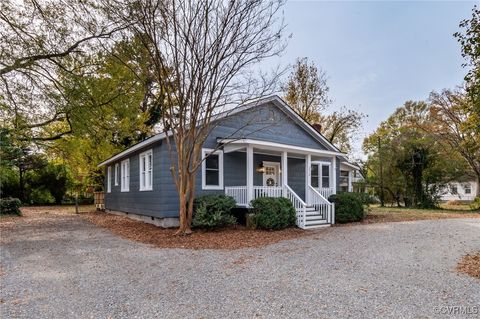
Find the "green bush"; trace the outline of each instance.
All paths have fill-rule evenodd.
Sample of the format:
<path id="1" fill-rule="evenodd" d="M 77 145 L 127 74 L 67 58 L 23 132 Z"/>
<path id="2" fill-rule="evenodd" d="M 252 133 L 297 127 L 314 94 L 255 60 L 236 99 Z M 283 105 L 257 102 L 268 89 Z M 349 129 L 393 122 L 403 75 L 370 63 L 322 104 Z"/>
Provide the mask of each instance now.
<path id="1" fill-rule="evenodd" d="M 470 208 L 473 210 L 480 210 L 480 197 L 476 197 L 472 203 L 470 204 Z"/>
<path id="2" fill-rule="evenodd" d="M 362 203 L 364 205 L 378 204 L 380 202 L 375 197 L 367 193 L 361 192 L 353 192 L 348 194 L 352 194 L 350 195 L 357 197 Z"/>
<path id="3" fill-rule="evenodd" d="M 253 214 L 252 221 L 256 228 L 274 230 L 283 229 L 295 225 L 296 219 L 296 212 L 290 200 L 282 197 L 277 198 L 269 197 L 261 197 L 251 201 L 251 205 L 253 209 Z"/>
<path id="4" fill-rule="evenodd" d="M 195 198 L 194 203 L 194 215 L 192 223 L 193 227 L 212 229 L 225 227 L 233 225 L 236 223 L 236 218 L 231 213 L 232 209 L 236 207 L 236 201 L 231 197 L 220 194 L 215 194 L 211 195 L 206 195 Z"/>
<path id="5" fill-rule="evenodd" d="M 33 189 L 30 193 L 29 200 L 29 204 L 34 205 L 50 205 L 55 203 L 55 199 L 51 194 L 49 190 L 42 187 L 43 188 L 39 188 Z"/>
<path id="6" fill-rule="evenodd" d="M 10 198 L 6 198 L 0 199 L 0 215 L 21 215 L 20 209 L 19 209 L 21 205 L 21 201 L 17 198 L 13 198 L 9 197 Z"/>
<path id="7" fill-rule="evenodd" d="M 352 193 L 340 193 L 329 196 L 329 200 L 335 204 L 335 223 L 344 223 L 355 222 L 363 220 L 365 216 L 365 213 L 363 204 L 359 197 Z"/>

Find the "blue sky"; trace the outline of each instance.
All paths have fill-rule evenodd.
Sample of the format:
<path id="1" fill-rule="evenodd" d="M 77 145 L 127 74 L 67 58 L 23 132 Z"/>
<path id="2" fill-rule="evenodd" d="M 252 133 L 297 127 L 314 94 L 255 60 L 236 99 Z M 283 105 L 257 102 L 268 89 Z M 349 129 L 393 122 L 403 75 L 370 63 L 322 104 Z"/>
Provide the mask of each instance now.
<path id="1" fill-rule="evenodd" d="M 462 67 L 463 60 L 460 54 L 460 48 L 453 35 L 462 19 L 470 17 L 474 2 L 434 2 L 430 1 L 418 2 L 401 2 L 379 1 L 375 2 L 299 1 L 288 1 L 284 11 L 288 33 L 293 34 L 285 53 L 279 60 L 282 65 L 292 64 L 297 57 L 308 57 L 327 72 L 331 91 L 330 95 L 334 100 L 330 112 L 339 108 L 343 105 L 361 111 L 369 116 L 355 144 L 358 153 L 364 136 L 371 132 L 399 106 L 408 100 L 419 100 L 426 99 L 431 91 L 452 88 L 461 83 L 466 72 Z"/>

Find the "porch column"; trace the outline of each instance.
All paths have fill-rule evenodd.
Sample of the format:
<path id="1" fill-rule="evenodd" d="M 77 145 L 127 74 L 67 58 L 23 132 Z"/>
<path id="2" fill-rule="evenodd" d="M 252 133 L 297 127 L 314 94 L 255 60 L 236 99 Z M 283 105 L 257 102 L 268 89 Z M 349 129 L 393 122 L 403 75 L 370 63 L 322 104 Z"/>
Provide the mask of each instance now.
<path id="1" fill-rule="evenodd" d="M 254 170 L 253 163 L 253 146 L 249 145 L 248 145 L 246 149 L 246 157 L 247 155 L 246 164 L 246 177 L 247 199 L 247 204 L 249 207 L 250 203 L 250 202 L 253 198 L 253 174 Z"/>
<path id="2" fill-rule="evenodd" d="M 349 171 L 348 178 L 348 192 L 352 192 L 353 190 L 352 182 L 353 176 L 353 172 L 355 171 Z"/>
<path id="3" fill-rule="evenodd" d="M 310 195 L 309 187 L 310 189 L 311 181 L 311 155 L 309 154 L 305 156 L 305 172 L 306 186 L 305 195 L 306 203 L 309 204 L 310 202 L 309 193 Z"/>
<path id="4" fill-rule="evenodd" d="M 282 186 L 284 186 L 288 185 L 288 155 L 286 151 L 283 151 L 281 157 L 281 165 L 282 175 L 281 173 L 282 181 Z"/>
<path id="5" fill-rule="evenodd" d="M 332 176 L 333 194 L 336 194 L 337 192 L 337 180 L 336 176 L 337 172 L 336 165 L 336 156 L 333 156 L 332 159 Z"/>

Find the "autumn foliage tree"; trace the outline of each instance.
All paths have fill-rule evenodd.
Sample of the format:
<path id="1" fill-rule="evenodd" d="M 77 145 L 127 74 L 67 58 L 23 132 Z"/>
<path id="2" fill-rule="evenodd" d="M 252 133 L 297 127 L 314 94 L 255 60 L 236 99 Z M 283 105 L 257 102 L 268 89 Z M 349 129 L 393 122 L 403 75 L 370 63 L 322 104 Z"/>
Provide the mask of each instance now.
<path id="1" fill-rule="evenodd" d="M 422 101 L 418 102 L 408 101 L 403 106 L 398 108 L 387 120 L 382 122 L 375 132 L 368 136 L 364 141 L 363 147 L 368 156 L 365 166 L 367 170 L 367 182 L 388 202 L 394 202 L 398 205 L 413 206 L 423 208 L 435 206 L 435 199 L 438 194 L 436 186 L 445 184 L 462 176 L 468 168 L 465 162 L 455 149 L 445 147 L 444 141 L 431 134 L 432 120 L 430 116 L 430 104 Z"/>
<path id="2" fill-rule="evenodd" d="M 282 87 L 284 94 L 284 98 L 289 105 L 304 119 L 327 138 L 327 139 L 345 153 L 351 151 L 351 143 L 354 132 L 358 130 L 362 125 L 362 121 L 366 116 L 360 112 L 348 109 L 344 107 L 337 111 L 327 114 L 327 109 L 332 102 L 328 95 L 329 91 L 326 72 L 319 68 L 305 57 L 297 60 L 289 76 L 287 81 Z"/>
<path id="3" fill-rule="evenodd" d="M 466 61 L 464 67 L 468 68 L 468 72 L 465 78 L 468 97 L 470 98 L 473 105 L 473 110 L 476 115 L 477 124 L 476 128 L 478 133 L 480 130 L 480 9 L 478 6 L 474 6 L 472 10 L 472 18 L 462 20 L 459 25 L 462 30 L 455 33 L 454 35 L 461 46 L 461 52 Z"/>
<path id="4" fill-rule="evenodd" d="M 65 76 L 80 77 L 95 70 L 94 65 L 82 58 L 98 50 L 106 50 L 110 46 L 115 35 L 127 25 L 106 19 L 96 1 L 68 0 L 19 1 L 5 0 L 0 3 L 0 86 L 0 114 L 5 120 L 4 126 L 12 131 L 16 139 L 38 143 L 57 140 L 71 133 L 72 127 L 70 97 L 65 90 L 63 80 Z"/>
<path id="5" fill-rule="evenodd" d="M 260 61 L 276 55 L 284 49 L 283 33 L 284 27 L 283 21 L 279 15 L 284 1 L 262 1 L 258 0 L 226 1 L 219 0 L 207 1 L 171 1 L 163 2 L 137 1 L 131 3 L 115 2 L 108 14 L 112 18 L 127 21 L 135 21 L 129 29 L 129 34 L 139 38 L 149 57 L 154 84 L 151 89 L 151 99 L 162 105 L 161 114 L 161 129 L 167 135 L 166 144 L 169 150 L 170 169 L 179 197 L 179 214 L 180 226 L 177 234 L 189 234 L 192 221 L 196 174 L 202 163 L 201 149 L 204 142 L 214 126 L 212 122 L 216 114 L 255 96 L 260 95 L 273 88 L 276 76 L 268 77 L 256 74 L 254 68 Z"/>
<path id="6" fill-rule="evenodd" d="M 319 122 L 321 112 L 325 110 L 331 101 L 328 96 L 329 88 L 327 84 L 327 79 L 326 72 L 318 68 L 314 63 L 310 61 L 305 57 L 297 60 L 287 81 L 282 88 L 285 93 L 284 97 L 288 104 L 304 119 L 311 124 Z"/>
<path id="7" fill-rule="evenodd" d="M 476 178 L 479 186 L 480 184 L 480 133 L 477 128 L 480 124 L 477 120 L 477 116 L 474 103 L 469 97 L 466 92 L 459 90 L 455 91 L 449 90 L 445 90 L 439 93 L 433 92 L 430 96 L 430 105 L 429 124 L 425 129 L 435 137 L 437 141 L 442 143 L 455 152 L 459 154 L 468 165 L 470 170 Z M 480 196 L 480 190 L 477 186 L 477 196 Z"/>

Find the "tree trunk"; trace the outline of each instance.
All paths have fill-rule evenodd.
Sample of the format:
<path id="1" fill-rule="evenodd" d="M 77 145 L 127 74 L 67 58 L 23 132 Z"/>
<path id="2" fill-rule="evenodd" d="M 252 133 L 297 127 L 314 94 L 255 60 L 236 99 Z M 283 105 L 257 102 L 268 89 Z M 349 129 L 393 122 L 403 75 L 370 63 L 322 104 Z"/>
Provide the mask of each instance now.
<path id="1" fill-rule="evenodd" d="M 23 203 L 25 200 L 25 188 L 23 174 L 24 173 L 22 168 L 20 166 L 19 169 L 19 198 Z"/>
<path id="2" fill-rule="evenodd" d="M 379 137 L 378 139 L 378 151 L 379 157 L 380 181 L 380 199 L 381 207 L 384 207 L 385 205 L 384 189 L 383 172 L 383 165 L 381 153 L 381 141 Z"/>
<path id="3" fill-rule="evenodd" d="M 476 193 L 476 197 L 479 197 L 480 199 L 480 175 L 477 175 L 477 182 Z"/>
<path id="4" fill-rule="evenodd" d="M 189 225 L 191 225 L 193 220 L 193 209 L 194 209 L 193 205 L 195 193 L 195 180 L 196 174 L 195 173 L 191 174 L 190 173 L 189 184 L 189 195 L 187 205 L 187 220 Z"/>
<path id="5" fill-rule="evenodd" d="M 191 223 L 189 223 L 187 204 L 187 193 L 183 191 L 179 193 L 179 228 L 175 234 L 178 235 L 187 235 L 192 233 L 191 229 L 190 227 Z"/>

